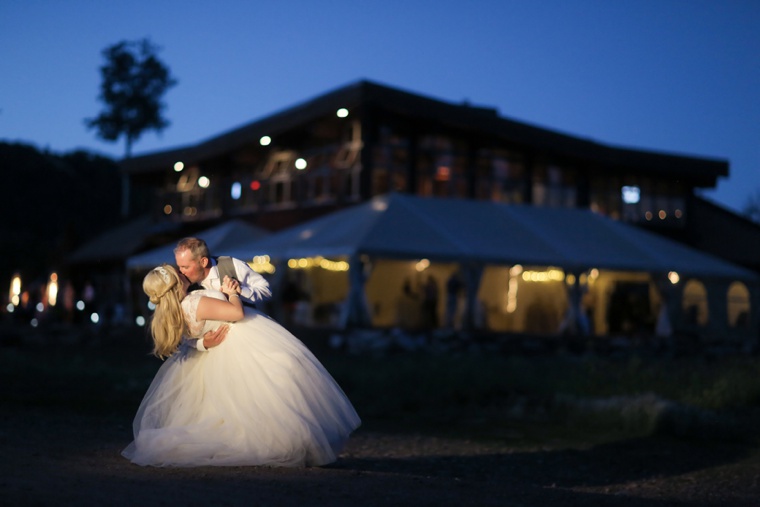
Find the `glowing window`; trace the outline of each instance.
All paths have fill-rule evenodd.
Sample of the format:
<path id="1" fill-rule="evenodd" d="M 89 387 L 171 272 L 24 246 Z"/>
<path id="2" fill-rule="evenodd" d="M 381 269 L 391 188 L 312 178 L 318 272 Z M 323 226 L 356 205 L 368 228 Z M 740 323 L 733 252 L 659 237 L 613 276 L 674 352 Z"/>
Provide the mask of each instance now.
<path id="1" fill-rule="evenodd" d="M 622 186 L 622 198 L 624 203 L 629 204 L 637 204 L 640 200 L 640 188 L 637 186 Z"/>
<path id="2" fill-rule="evenodd" d="M 240 182 L 234 182 L 231 187 L 230 191 L 230 195 L 233 200 L 237 200 L 241 198 L 242 192 L 242 186 Z"/>
<path id="3" fill-rule="evenodd" d="M 709 320 L 709 312 L 707 300 L 707 292 L 703 283 L 697 280 L 689 280 L 684 287 L 682 303 L 682 309 L 684 313 L 687 324 L 692 325 L 705 326 Z"/>
<path id="4" fill-rule="evenodd" d="M 727 294 L 727 301 L 728 323 L 730 327 L 739 328 L 746 328 L 749 326 L 750 308 L 750 296 L 749 291 L 743 282 L 734 282 L 729 287 Z"/>

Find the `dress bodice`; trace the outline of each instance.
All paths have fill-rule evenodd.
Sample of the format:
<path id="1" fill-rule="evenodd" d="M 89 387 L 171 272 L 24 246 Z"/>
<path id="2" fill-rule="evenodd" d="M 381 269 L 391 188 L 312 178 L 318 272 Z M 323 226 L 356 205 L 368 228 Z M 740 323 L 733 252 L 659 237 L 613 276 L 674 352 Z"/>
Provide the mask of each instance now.
<path id="1" fill-rule="evenodd" d="M 198 305 L 202 297 L 209 297 L 224 300 L 226 299 L 223 293 L 215 290 L 197 290 L 188 294 L 181 302 L 188 335 L 193 338 L 200 338 L 207 332 L 215 329 L 225 322 L 214 320 L 197 320 L 197 311 Z"/>

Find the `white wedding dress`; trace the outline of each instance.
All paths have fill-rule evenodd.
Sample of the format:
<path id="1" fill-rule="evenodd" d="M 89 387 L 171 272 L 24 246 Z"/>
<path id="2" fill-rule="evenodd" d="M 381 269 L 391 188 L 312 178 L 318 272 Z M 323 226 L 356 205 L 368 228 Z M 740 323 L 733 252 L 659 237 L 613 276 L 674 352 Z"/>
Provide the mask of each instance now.
<path id="1" fill-rule="evenodd" d="M 266 315 L 254 309 L 245 308 L 245 318 L 231 325 L 225 341 L 208 352 L 199 352 L 186 343 L 161 366 L 140 405 L 133 424 L 134 441 L 121 453 L 136 464 L 158 466 L 224 466 L 249 465 L 294 467 L 323 465 L 335 461 L 348 437 L 360 424 L 360 419 L 347 397 L 328 372 L 303 343 Z M 201 296 L 225 298 L 219 291 L 199 290 L 189 294 L 182 302 L 190 336 L 199 337 L 223 323 L 216 321 L 196 321 L 196 310 Z"/>

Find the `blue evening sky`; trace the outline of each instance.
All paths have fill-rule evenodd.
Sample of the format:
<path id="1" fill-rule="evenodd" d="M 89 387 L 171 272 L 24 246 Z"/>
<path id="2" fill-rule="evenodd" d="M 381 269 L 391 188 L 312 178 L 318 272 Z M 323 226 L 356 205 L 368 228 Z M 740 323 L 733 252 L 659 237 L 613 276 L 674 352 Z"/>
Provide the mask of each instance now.
<path id="1" fill-rule="evenodd" d="M 756 0 L 424 0 L 280 0 L 268 2 L 253 0 L 3 0 L 0 7 L 0 140 L 25 142 L 60 153 L 81 148 L 121 157 L 125 144 L 104 142 L 84 127 L 83 118 L 97 116 L 102 49 L 117 42 L 147 37 L 162 48 L 159 55 L 180 82 L 166 94 L 166 116 L 173 124 L 160 135 L 148 131 L 134 146 L 135 154 L 177 147 L 201 141 L 363 78 L 443 100 L 497 108 L 502 116 L 614 145 L 729 160 L 730 176 L 704 196 L 733 210 L 742 210 L 750 195 L 760 190 L 760 1 Z"/>

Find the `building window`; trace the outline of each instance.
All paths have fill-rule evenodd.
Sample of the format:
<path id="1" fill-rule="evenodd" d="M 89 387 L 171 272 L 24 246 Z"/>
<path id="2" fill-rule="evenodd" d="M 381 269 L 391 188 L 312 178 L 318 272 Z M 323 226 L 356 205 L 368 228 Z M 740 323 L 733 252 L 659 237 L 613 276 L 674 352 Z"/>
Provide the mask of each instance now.
<path id="1" fill-rule="evenodd" d="M 294 164 L 297 157 L 295 151 L 285 150 L 280 151 L 273 151 L 270 155 L 261 174 L 263 196 L 266 204 L 272 205 L 278 207 L 291 205 L 296 198 L 295 191 L 295 187 Z"/>
<path id="2" fill-rule="evenodd" d="M 545 167 L 537 167 L 534 173 L 533 182 L 533 204 L 537 206 L 554 207 L 565 207 L 570 208 L 576 206 L 577 199 L 576 180 L 576 174 L 574 170 L 553 165 Z"/>
<path id="3" fill-rule="evenodd" d="M 355 120 L 350 123 L 344 134 L 342 143 L 335 156 L 334 161 L 334 167 L 341 169 L 348 169 L 354 167 L 359 161 L 359 156 L 363 147 L 361 127 L 361 123 Z"/>
<path id="4" fill-rule="evenodd" d="M 372 195 L 382 195 L 388 193 L 390 189 L 389 178 L 389 173 L 388 169 L 380 167 L 375 167 L 372 173 Z"/>
<path id="5" fill-rule="evenodd" d="M 195 189 L 199 174 L 199 170 L 197 166 L 193 166 L 183 171 L 178 178 L 176 185 L 176 192 L 187 192 L 191 191 Z"/>
<path id="6" fill-rule="evenodd" d="M 467 197 L 468 193 L 466 174 L 467 170 L 467 146 L 464 141 L 451 139 L 444 136 L 429 135 L 421 138 L 419 144 L 419 153 L 416 163 L 416 167 L 418 182 L 418 194 L 425 196 L 451 197 Z"/>
<path id="7" fill-rule="evenodd" d="M 409 190 L 407 173 L 409 165 L 409 139 L 395 135 L 391 128 L 383 125 L 379 130 L 379 138 L 372 155 L 373 159 L 372 164 L 373 170 L 372 195 L 380 195 L 390 192 L 405 192 Z"/>
<path id="8" fill-rule="evenodd" d="M 590 185 L 590 209 L 594 212 L 630 223 L 643 223 L 650 222 L 658 225 L 683 226 L 685 221 L 685 199 L 682 185 L 629 174 L 622 177 L 603 177 L 599 176 L 592 178 Z"/>
<path id="9" fill-rule="evenodd" d="M 517 204 L 525 202 L 526 188 L 527 184 L 526 179 L 525 165 L 521 156 L 515 153 L 500 149 L 481 149 L 476 152 L 475 163 L 475 197 L 478 199 Z"/>
<path id="10" fill-rule="evenodd" d="M 622 207 L 622 184 L 619 178 L 615 177 L 601 176 L 595 176 L 590 180 L 589 198 L 591 211 L 615 219 L 619 219 Z M 646 194 L 644 188 L 640 186 L 640 202 L 644 199 Z M 627 182 L 626 185 L 629 186 L 636 184 L 635 182 Z M 636 213 L 636 208 L 632 208 L 629 212 Z"/>

